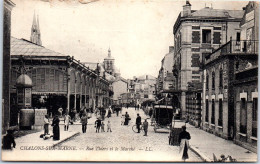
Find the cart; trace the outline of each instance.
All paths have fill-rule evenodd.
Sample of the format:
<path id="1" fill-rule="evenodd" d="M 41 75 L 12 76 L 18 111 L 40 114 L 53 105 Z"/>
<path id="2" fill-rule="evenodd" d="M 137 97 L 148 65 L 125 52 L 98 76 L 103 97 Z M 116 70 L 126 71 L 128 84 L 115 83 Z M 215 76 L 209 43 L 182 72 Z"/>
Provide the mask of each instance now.
<path id="1" fill-rule="evenodd" d="M 172 124 L 173 112 L 173 107 L 169 105 L 156 105 L 154 106 L 153 115 L 153 119 L 154 131 L 157 132 L 159 131 L 157 130 L 163 129 L 170 130 L 171 122 Z"/>

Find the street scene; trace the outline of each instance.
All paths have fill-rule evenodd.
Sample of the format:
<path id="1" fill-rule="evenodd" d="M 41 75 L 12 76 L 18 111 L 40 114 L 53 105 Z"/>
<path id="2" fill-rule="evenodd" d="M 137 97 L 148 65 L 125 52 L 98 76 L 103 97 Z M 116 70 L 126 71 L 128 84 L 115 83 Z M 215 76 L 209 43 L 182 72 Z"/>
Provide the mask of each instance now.
<path id="1" fill-rule="evenodd" d="M 97 162 L 257 162 L 258 120 L 258 63 L 259 41 L 259 1 L 224 2 L 220 1 L 195 1 L 191 0 L 173 1 L 127 1 L 78 0 L 68 1 L 30 0 L 26 1 L 16 0 L 4 0 L 3 50 L 2 121 L 2 161 L 66 161 L 77 162 L 82 161 Z"/>

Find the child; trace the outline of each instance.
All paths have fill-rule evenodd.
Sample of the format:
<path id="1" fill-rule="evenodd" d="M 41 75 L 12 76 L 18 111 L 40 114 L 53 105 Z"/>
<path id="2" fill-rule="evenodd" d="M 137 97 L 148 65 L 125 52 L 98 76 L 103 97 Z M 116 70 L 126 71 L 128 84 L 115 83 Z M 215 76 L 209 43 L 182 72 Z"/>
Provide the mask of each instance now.
<path id="1" fill-rule="evenodd" d="M 101 119 L 99 118 L 95 121 L 96 133 L 98 132 L 98 134 L 101 126 Z"/>
<path id="2" fill-rule="evenodd" d="M 69 125 L 71 118 L 67 113 L 64 115 L 64 131 L 68 131 Z"/>
<path id="3" fill-rule="evenodd" d="M 111 124 L 109 120 L 108 122 L 107 127 L 107 133 L 108 131 L 112 132 L 111 128 Z"/>
<path id="4" fill-rule="evenodd" d="M 44 122 L 44 135 L 48 135 L 49 133 L 49 120 L 48 115 L 45 115 Z"/>
<path id="5" fill-rule="evenodd" d="M 12 150 L 12 144 L 14 149 L 16 145 L 13 135 L 13 130 L 7 130 L 7 135 L 3 137 L 2 144 L 2 149 L 5 150 Z"/>
<path id="6" fill-rule="evenodd" d="M 104 128 L 105 126 L 104 122 L 102 122 L 101 127 L 101 132 L 105 132 Z"/>

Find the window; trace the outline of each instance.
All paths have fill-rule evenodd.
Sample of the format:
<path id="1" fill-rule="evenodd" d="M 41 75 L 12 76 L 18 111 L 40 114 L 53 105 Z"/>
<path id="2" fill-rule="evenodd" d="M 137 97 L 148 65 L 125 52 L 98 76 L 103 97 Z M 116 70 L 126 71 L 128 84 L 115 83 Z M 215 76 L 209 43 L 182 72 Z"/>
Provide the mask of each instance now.
<path id="1" fill-rule="evenodd" d="M 253 109 L 252 114 L 252 136 L 257 137 L 257 119 L 258 111 L 257 113 L 258 107 L 258 98 L 253 98 L 253 104 L 252 111 Z"/>
<path id="2" fill-rule="evenodd" d="M 219 72 L 219 87 L 222 88 L 223 86 L 223 69 L 221 68 Z"/>
<path id="3" fill-rule="evenodd" d="M 247 114 L 246 103 L 246 99 L 244 98 L 241 99 L 240 115 L 240 132 L 246 134 L 247 130 Z"/>
<path id="4" fill-rule="evenodd" d="M 200 58 L 199 54 L 192 54 L 191 67 L 200 67 Z"/>
<path id="5" fill-rule="evenodd" d="M 215 72 L 212 72 L 212 89 L 215 89 Z"/>
<path id="6" fill-rule="evenodd" d="M 223 102 L 222 104 L 222 99 L 219 99 L 219 115 L 218 124 L 219 126 L 223 126 L 223 104 L 222 106 Z"/>
<path id="7" fill-rule="evenodd" d="M 192 31 L 192 43 L 200 43 L 200 31 Z"/>
<path id="8" fill-rule="evenodd" d="M 206 99 L 206 111 L 205 118 L 205 122 L 208 122 L 208 119 L 209 107 L 208 99 Z"/>
<path id="9" fill-rule="evenodd" d="M 206 88 L 208 91 L 209 87 L 209 75 L 207 73 L 206 78 Z"/>
<path id="10" fill-rule="evenodd" d="M 211 43 L 211 30 L 202 30 L 202 43 Z"/>
<path id="11" fill-rule="evenodd" d="M 219 32 L 214 32 L 213 35 L 213 44 L 221 44 L 221 41 L 220 43 L 221 39 L 221 33 Z"/>
<path id="12" fill-rule="evenodd" d="M 236 37 L 236 41 L 240 41 L 240 32 L 237 32 Z"/>
<path id="13" fill-rule="evenodd" d="M 215 102 L 213 98 L 212 100 L 212 106 L 211 119 L 211 123 L 214 124 L 215 124 Z"/>

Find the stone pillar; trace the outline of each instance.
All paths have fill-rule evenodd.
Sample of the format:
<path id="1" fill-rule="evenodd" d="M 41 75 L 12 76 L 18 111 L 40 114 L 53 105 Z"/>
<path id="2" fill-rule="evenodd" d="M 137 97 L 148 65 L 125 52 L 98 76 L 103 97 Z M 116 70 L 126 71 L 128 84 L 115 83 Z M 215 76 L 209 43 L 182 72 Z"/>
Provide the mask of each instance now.
<path id="1" fill-rule="evenodd" d="M 252 115 L 252 101 L 247 101 L 247 108 L 246 106 L 247 110 L 247 117 L 246 115 L 247 119 L 247 137 L 248 135 L 247 140 L 248 141 L 246 142 L 251 143 L 251 138 L 250 138 L 252 135 L 252 118 L 253 120 Z"/>
<path id="2" fill-rule="evenodd" d="M 76 102 L 77 90 L 77 88 L 76 90 L 77 86 L 77 74 L 75 77 L 74 93 L 74 106 L 75 110 L 77 106 Z"/>
<path id="3" fill-rule="evenodd" d="M 69 113 L 70 109 L 69 110 L 70 106 L 70 88 L 71 90 L 70 86 L 71 88 L 70 81 L 71 81 L 70 78 L 70 68 L 69 67 L 67 73 L 68 71 L 67 81 L 67 107 L 66 112 Z"/>
<path id="4" fill-rule="evenodd" d="M 182 118 L 183 120 L 186 116 L 186 92 L 182 91 L 184 92 L 181 92 L 181 106 L 182 114 Z"/>
<path id="5" fill-rule="evenodd" d="M 238 133 L 240 132 L 240 110 L 241 102 L 240 101 L 236 101 L 235 105 L 237 105 L 235 107 L 236 111 L 235 116 L 236 114 L 236 121 L 235 119 L 236 126 L 235 124 L 236 128 L 236 134 L 233 136 L 235 136 L 235 140 L 239 140 L 240 137 Z"/>
<path id="6" fill-rule="evenodd" d="M 80 110 L 82 107 L 82 80 L 81 78 L 80 87 L 80 94 L 79 92 L 80 98 Z"/>

